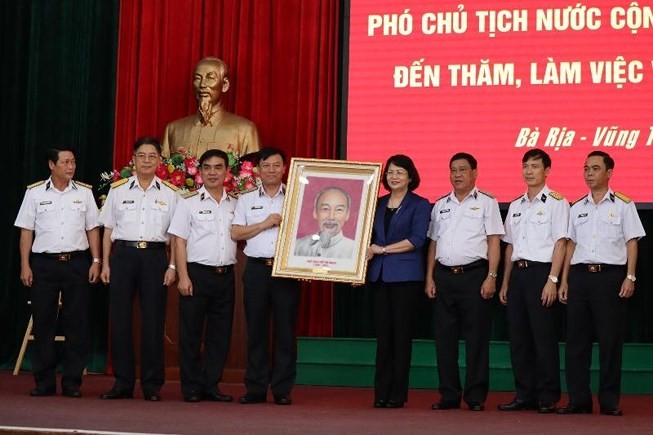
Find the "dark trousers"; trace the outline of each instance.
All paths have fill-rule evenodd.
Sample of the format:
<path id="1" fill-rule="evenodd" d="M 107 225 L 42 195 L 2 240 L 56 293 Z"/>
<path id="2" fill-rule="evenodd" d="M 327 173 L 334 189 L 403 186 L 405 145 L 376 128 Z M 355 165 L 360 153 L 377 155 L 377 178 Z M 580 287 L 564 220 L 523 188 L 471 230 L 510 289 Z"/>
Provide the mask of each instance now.
<path id="1" fill-rule="evenodd" d="M 68 261 L 60 261 L 55 258 L 33 253 L 30 260 L 33 276 L 33 283 L 30 290 L 34 341 L 32 356 L 32 368 L 36 386 L 45 389 L 56 388 L 55 370 L 58 362 L 57 348 L 55 340 L 58 311 L 58 294 L 62 291 L 62 302 L 61 317 L 63 333 L 66 337 L 61 358 L 63 373 L 61 384 L 64 389 L 81 385 L 83 369 L 88 365 L 89 349 L 88 323 L 89 301 L 89 290 L 88 274 L 91 260 L 86 252 L 74 256 Z"/>
<path id="2" fill-rule="evenodd" d="M 507 315 L 512 365 L 517 399 L 531 402 L 550 403 L 558 402 L 561 394 L 559 353 L 557 333 L 557 302 L 550 307 L 543 306 L 541 300 L 542 290 L 547 281 L 550 270 L 550 263 L 541 263 L 522 269 L 516 266 L 512 269 L 508 292 Z"/>
<path id="3" fill-rule="evenodd" d="M 245 312 L 247 327 L 247 361 L 245 383 L 248 394 L 265 397 L 269 385 L 274 396 L 289 396 L 294 385 L 296 376 L 296 329 L 300 292 L 300 286 L 298 281 L 290 279 L 271 277 L 272 267 L 249 258 L 243 274 Z M 270 337 L 270 317 L 272 317 L 272 324 L 274 333 L 273 364 L 270 369 L 269 343 Z"/>
<path id="4" fill-rule="evenodd" d="M 433 302 L 433 310 L 435 329 L 435 339 L 440 393 L 442 401 L 459 402 L 462 397 L 467 403 L 485 402 L 489 386 L 489 343 L 491 328 L 491 300 L 482 299 L 480 292 L 482 283 L 488 275 L 488 269 L 487 265 L 459 274 L 455 274 L 443 268 L 437 269 L 434 275 L 436 287 L 436 298 Z M 459 341 L 462 337 L 465 341 L 466 367 L 465 387 L 463 391 L 461 384 L 459 366 Z"/>
<path id="5" fill-rule="evenodd" d="M 163 285 L 164 276 L 168 263 L 166 250 L 162 249 L 142 249 L 120 246 L 116 246 L 110 261 L 111 274 L 110 281 L 110 331 L 112 367 L 116 378 L 114 388 L 121 390 L 133 390 L 135 382 L 134 348 L 132 327 L 133 321 L 133 306 L 135 297 L 138 292 L 141 318 L 141 386 L 144 391 L 160 389 L 164 382 L 164 346 L 163 342 L 167 296 L 167 287 Z"/>
<path id="6" fill-rule="evenodd" d="M 380 281 L 372 283 L 374 298 L 374 321 L 377 339 L 375 375 L 375 401 L 381 400 L 402 403 L 407 401 L 409 381 L 409 374 L 412 352 L 412 341 L 414 306 L 417 297 L 424 288 L 424 282 L 407 282 L 387 283 Z"/>
<path id="7" fill-rule="evenodd" d="M 590 374 L 593 334 L 598 338 L 600 370 L 598 395 L 600 406 L 610 408 L 618 405 L 620 396 L 622 351 L 626 314 L 626 299 L 618 296 L 623 281 L 626 275 L 626 266 L 614 266 L 597 273 L 589 272 L 586 265 L 574 265 L 570 271 L 567 312 L 566 376 L 570 403 L 576 405 L 590 405 L 592 401 L 590 386 Z"/>
<path id="8" fill-rule="evenodd" d="M 235 283 L 233 269 L 223 275 L 189 262 L 188 271 L 193 287 L 193 296 L 179 296 L 179 355 L 181 390 L 185 396 L 215 390 L 222 377 L 223 371 L 229 348 L 232 327 L 235 292 Z M 204 337 L 204 363 L 202 363 L 201 352 L 202 337 Z"/>

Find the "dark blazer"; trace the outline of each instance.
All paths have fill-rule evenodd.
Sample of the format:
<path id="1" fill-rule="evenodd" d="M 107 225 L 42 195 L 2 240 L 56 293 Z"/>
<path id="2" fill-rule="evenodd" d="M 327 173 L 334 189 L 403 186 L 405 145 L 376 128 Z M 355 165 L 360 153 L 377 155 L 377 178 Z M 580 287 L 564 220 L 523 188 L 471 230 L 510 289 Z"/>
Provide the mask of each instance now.
<path id="1" fill-rule="evenodd" d="M 409 191 L 392 217 L 387 235 L 384 226 L 385 215 L 390 195 L 386 195 L 378 199 L 373 228 L 372 243 L 383 247 L 407 239 L 414 245 L 415 249 L 409 252 L 384 255 L 375 255 L 368 266 L 368 278 L 370 282 L 382 281 L 386 282 L 423 281 L 425 277 L 425 262 L 423 249 L 426 242 L 432 207 L 428 200 Z"/>

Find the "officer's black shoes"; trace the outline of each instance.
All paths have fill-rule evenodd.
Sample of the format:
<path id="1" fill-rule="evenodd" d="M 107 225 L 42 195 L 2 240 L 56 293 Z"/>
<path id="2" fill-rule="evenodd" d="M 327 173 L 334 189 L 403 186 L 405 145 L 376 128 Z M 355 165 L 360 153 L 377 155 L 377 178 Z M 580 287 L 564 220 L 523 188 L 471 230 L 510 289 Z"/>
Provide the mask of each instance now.
<path id="1" fill-rule="evenodd" d="M 111 390 L 101 395 L 100 398 L 104 400 L 127 399 L 133 398 L 133 390 L 120 390 L 113 387 Z"/>
<path id="2" fill-rule="evenodd" d="M 535 403 L 518 399 L 514 399 L 513 401 L 506 404 L 499 404 L 497 408 L 501 411 L 514 411 L 531 410 L 535 410 L 539 408 Z"/>
<path id="3" fill-rule="evenodd" d="M 434 410 L 440 410 L 459 409 L 460 407 L 460 403 L 456 401 L 440 401 L 440 402 L 432 404 L 431 409 Z"/>
<path id="4" fill-rule="evenodd" d="M 577 405 L 569 404 L 568 406 L 557 409 L 556 413 L 561 415 L 576 414 L 592 414 L 593 410 L 591 405 Z"/>
<path id="5" fill-rule="evenodd" d="M 538 412 L 541 414 L 548 414 L 555 413 L 556 411 L 556 406 L 555 402 L 541 402 L 538 407 Z"/>
<path id="6" fill-rule="evenodd" d="M 31 390 L 30 391 L 30 396 L 35 397 L 39 397 L 52 396 L 56 394 L 56 388 L 52 387 L 48 388 L 44 387 L 37 387 Z"/>
<path id="7" fill-rule="evenodd" d="M 73 398 L 81 398 L 82 396 L 79 386 L 71 386 L 69 387 L 64 387 L 62 388 L 62 392 L 63 396 Z"/>
<path id="8" fill-rule="evenodd" d="M 622 416 L 623 414 L 622 410 L 615 406 L 611 406 L 613 407 L 601 407 L 600 412 L 600 414 L 604 415 L 613 416 Z"/>
<path id="9" fill-rule="evenodd" d="M 265 403 L 266 401 L 266 396 L 261 396 L 250 394 L 249 393 L 239 398 L 239 403 L 242 404 L 250 404 Z"/>

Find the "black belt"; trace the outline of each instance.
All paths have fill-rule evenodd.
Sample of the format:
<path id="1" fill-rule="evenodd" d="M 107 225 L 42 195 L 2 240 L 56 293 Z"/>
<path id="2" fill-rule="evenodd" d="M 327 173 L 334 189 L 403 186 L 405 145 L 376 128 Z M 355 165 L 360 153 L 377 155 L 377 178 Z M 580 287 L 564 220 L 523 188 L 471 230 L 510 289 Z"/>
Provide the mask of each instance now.
<path id="1" fill-rule="evenodd" d="M 248 257 L 248 259 L 255 262 L 264 264 L 267 266 L 273 266 L 274 262 L 274 258 L 254 257 Z"/>
<path id="2" fill-rule="evenodd" d="M 455 275 L 464 273 L 487 265 L 489 261 L 483 259 L 472 262 L 466 265 L 452 266 L 448 266 L 440 264 L 439 263 L 438 267 L 450 272 Z"/>
<path id="3" fill-rule="evenodd" d="M 591 273 L 596 273 L 613 269 L 621 268 L 625 268 L 625 265 L 601 264 L 594 264 L 581 263 L 571 266 L 577 268 L 585 269 Z"/>
<path id="4" fill-rule="evenodd" d="M 72 252 L 50 253 L 34 253 L 34 255 L 42 256 L 48 258 L 55 259 L 62 262 L 70 261 L 74 257 L 80 256 L 86 254 L 87 251 L 70 251 Z"/>
<path id="5" fill-rule="evenodd" d="M 139 241 L 135 241 L 115 240 L 116 246 L 128 247 L 132 248 L 143 249 L 160 249 L 158 250 L 166 249 L 167 245 L 165 242 L 159 242 Z"/>
<path id="6" fill-rule="evenodd" d="M 188 263 L 188 264 L 205 270 L 213 272 L 217 274 L 226 274 L 232 271 L 233 271 L 234 265 L 214 266 L 206 265 L 194 262 L 193 262 Z"/>
<path id="7" fill-rule="evenodd" d="M 548 266 L 550 267 L 552 263 L 548 262 L 542 262 L 527 260 L 518 260 L 514 262 L 514 265 L 518 268 L 522 269 L 540 266 Z"/>

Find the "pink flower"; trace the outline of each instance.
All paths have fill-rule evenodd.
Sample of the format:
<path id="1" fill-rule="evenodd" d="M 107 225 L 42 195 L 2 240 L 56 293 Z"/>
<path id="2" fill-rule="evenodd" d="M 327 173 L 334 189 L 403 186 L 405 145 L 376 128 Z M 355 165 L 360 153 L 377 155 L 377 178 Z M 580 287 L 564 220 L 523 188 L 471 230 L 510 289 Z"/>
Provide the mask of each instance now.
<path id="1" fill-rule="evenodd" d="M 178 148 L 177 152 L 180 154 L 185 155 L 187 153 L 187 149 L 186 151 L 185 147 L 181 147 L 179 148 Z"/>
<path id="2" fill-rule="evenodd" d="M 196 166 L 194 165 L 189 165 L 191 166 L 186 166 L 186 171 L 188 175 L 193 176 L 197 174 L 198 170 Z"/>
<path id="3" fill-rule="evenodd" d="M 244 161 L 241 166 L 241 172 L 244 170 L 250 171 L 250 173 L 253 169 L 253 165 L 252 162 L 248 161 Z"/>
<path id="4" fill-rule="evenodd" d="M 226 175 L 224 183 L 231 183 L 234 178 L 233 173 L 232 175 L 231 171 L 228 171 Z"/>
<path id="5" fill-rule="evenodd" d="M 199 185 L 203 184 L 203 181 L 201 175 L 198 173 L 197 173 L 194 178 L 196 184 Z"/>
<path id="6" fill-rule="evenodd" d="M 255 182 L 251 179 L 247 179 L 246 184 L 245 182 L 244 189 L 247 190 L 248 190 L 256 188 L 256 186 Z"/>
<path id="7" fill-rule="evenodd" d="M 121 177 L 121 176 L 120 172 L 114 169 L 112 173 L 112 177 L 113 181 L 116 181 L 120 179 Z"/>

